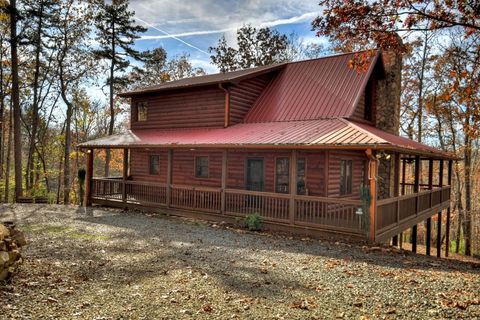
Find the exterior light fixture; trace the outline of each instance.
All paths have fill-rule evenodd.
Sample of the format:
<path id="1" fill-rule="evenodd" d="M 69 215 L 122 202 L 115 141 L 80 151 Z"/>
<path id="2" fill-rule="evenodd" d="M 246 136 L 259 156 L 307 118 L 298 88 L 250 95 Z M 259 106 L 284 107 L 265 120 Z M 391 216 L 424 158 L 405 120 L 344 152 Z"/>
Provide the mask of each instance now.
<path id="1" fill-rule="evenodd" d="M 355 215 L 363 215 L 363 210 L 360 206 L 359 209 L 358 207 L 355 213 L 357 214 Z"/>
<path id="2" fill-rule="evenodd" d="M 388 160 L 392 157 L 390 156 L 392 155 L 385 153 L 385 151 L 381 151 L 377 153 L 376 156 L 377 159 L 386 158 L 384 159 Z"/>

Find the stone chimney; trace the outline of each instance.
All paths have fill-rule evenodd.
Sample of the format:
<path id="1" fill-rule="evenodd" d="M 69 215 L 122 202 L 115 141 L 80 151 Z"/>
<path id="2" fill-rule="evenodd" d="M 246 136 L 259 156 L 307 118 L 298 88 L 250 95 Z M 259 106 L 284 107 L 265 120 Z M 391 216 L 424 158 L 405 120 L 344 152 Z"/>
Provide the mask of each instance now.
<path id="1" fill-rule="evenodd" d="M 401 78 L 402 64 L 402 57 L 400 53 L 389 51 L 382 51 L 381 56 L 385 70 L 385 78 L 378 81 L 377 90 L 376 117 L 375 116 L 376 127 L 384 131 L 397 135 L 399 135 L 400 115 Z M 393 156 L 389 159 L 382 158 L 379 162 L 378 173 L 378 195 L 380 199 L 391 197 L 393 196 L 393 183 L 394 169 Z"/>
<path id="2" fill-rule="evenodd" d="M 376 116 L 376 126 L 381 129 L 392 134 L 399 135 L 400 111 L 401 80 L 402 60 L 401 54 L 393 51 L 382 51 L 381 56 L 385 70 L 385 78 L 378 81 L 377 93 Z"/>

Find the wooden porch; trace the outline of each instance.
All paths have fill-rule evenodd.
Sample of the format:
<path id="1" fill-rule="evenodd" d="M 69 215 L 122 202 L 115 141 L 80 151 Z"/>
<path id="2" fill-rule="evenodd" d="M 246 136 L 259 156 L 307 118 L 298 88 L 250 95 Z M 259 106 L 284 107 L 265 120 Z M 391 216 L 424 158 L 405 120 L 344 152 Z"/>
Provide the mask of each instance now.
<path id="1" fill-rule="evenodd" d="M 244 218 L 247 213 L 258 213 L 262 218 L 264 222 L 299 227 L 306 227 L 322 231 L 336 232 L 357 237 L 365 237 L 366 233 L 361 229 L 361 216 L 356 214 L 356 210 L 362 206 L 361 200 L 338 199 L 310 196 L 263 192 L 235 189 L 228 189 L 180 185 L 172 185 L 131 181 L 124 181 L 120 178 L 92 178 L 92 202 L 97 203 L 103 203 L 118 206 L 136 205 L 144 207 L 157 207 L 204 212 L 219 218 L 232 217 Z"/>
<path id="2" fill-rule="evenodd" d="M 368 237 L 368 232 L 362 228 L 362 216 L 355 212 L 362 207 L 362 201 L 358 200 L 272 193 L 233 189 L 228 189 L 179 185 L 172 185 L 134 181 L 125 181 L 120 178 L 92 178 L 92 202 L 121 207 L 138 206 L 156 208 L 169 208 L 207 213 L 218 218 L 243 218 L 246 214 L 254 212 L 259 214 L 266 223 L 277 224 L 322 231 L 335 232 L 356 237 L 364 238 Z M 416 224 L 449 207 L 450 203 L 450 186 L 445 186 L 397 197 L 380 200 L 376 202 L 375 235 L 375 241 L 383 242 Z"/>
<path id="3" fill-rule="evenodd" d="M 444 160 L 404 155 L 393 153 L 392 174 L 393 197 L 378 199 L 378 174 L 379 158 L 373 150 L 369 149 L 364 153 L 365 173 L 363 184 L 368 186 L 371 196 L 369 207 L 359 195 L 353 193 L 350 197 L 304 194 L 297 194 L 297 188 L 293 187 L 287 188 L 287 193 L 246 190 L 241 185 L 233 188 L 227 184 L 229 169 L 229 150 L 220 151 L 219 169 L 215 169 L 219 175 L 218 186 L 193 185 L 202 180 L 194 179 L 190 181 L 183 179 L 184 183 L 178 183 L 172 172 L 180 172 L 174 170 L 174 149 L 167 149 L 164 182 L 142 181 L 129 176 L 130 164 L 129 149 L 123 149 L 123 173 L 121 177 L 111 177 L 107 178 L 93 177 L 93 148 L 88 152 L 86 203 L 87 207 L 93 203 L 119 207 L 172 210 L 177 214 L 220 221 L 242 221 L 246 214 L 255 213 L 259 214 L 267 228 L 319 236 L 329 233 L 339 234 L 354 238 L 386 243 L 392 239 L 392 244 L 398 245 L 398 235 L 412 227 L 412 250 L 416 251 L 417 224 L 426 220 L 428 244 L 431 239 L 431 216 L 438 214 L 438 242 L 441 236 L 441 215 L 446 208 L 447 214 L 447 243 L 450 214 L 450 205 L 451 159 L 448 163 L 448 184 L 444 186 Z M 422 184 L 420 175 L 421 163 L 424 159 L 428 161 L 428 182 Z M 297 186 L 297 169 L 295 165 L 289 165 L 289 186 Z M 283 155 L 287 154 L 291 163 L 296 163 L 301 151 L 291 150 Z M 407 182 L 406 169 L 407 164 L 413 164 L 413 183 Z M 434 161 L 438 161 L 438 176 L 434 184 Z M 327 180 L 329 172 L 325 169 L 324 173 Z M 324 158 L 329 159 L 328 151 Z"/>

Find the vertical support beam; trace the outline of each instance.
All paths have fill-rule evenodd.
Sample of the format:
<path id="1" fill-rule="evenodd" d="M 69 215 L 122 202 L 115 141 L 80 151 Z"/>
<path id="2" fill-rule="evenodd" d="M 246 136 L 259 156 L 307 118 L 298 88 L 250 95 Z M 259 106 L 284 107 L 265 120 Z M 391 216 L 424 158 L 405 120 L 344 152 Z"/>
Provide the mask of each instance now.
<path id="1" fill-rule="evenodd" d="M 85 185 L 86 183 L 85 190 L 85 196 L 84 203 L 85 207 L 88 207 L 92 205 L 92 187 L 93 169 L 94 149 L 89 149 L 87 151 L 86 176 Z"/>
<path id="2" fill-rule="evenodd" d="M 441 257 L 441 235 L 442 215 L 442 211 L 438 211 L 437 222 L 437 229 L 436 250 L 436 255 L 437 257 Z M 438 183 L 440 187 L 443 187 L 444 166 L 444 161 L 442 158 L 439 163 L 439 178 Z M 442 191 L 441 196 L 444 195 Z M 443 202 L 443 198 L 442 197 L 441 202 Z"/>
<path id="3" fill-rule="evenodd" d="M 431 217 L 428 217 L 426 223 L 426 240 L 425 238 L 426 244 L 426 255 L 430 257 L 431 251 Z M 428 189 L 431 190 L 433 189 L 433 160 L 431 157 L 429 160 L 428 185 Z M 430 205 L 429 206 L 431 209 L 432 205 L 432 194 L 430 191 L 429 201 Z"/>
<path id="4" fill-rule="evenodd" d="M 418 193 L 419 192 L 420 176 L 420 164 L 421 166 L 420 158 L 419 156 L 415 156 L 415 160 L 414 165 L 415 165 L 414 172 L 414 193 Z"/>
<path id="5" fill-rule="evenodd" d="M 441 256 L 441 239 L 442 235 L 441 233 L 442 215 L 442 211 L 439 211 L 437 217 L 437 229 L 436 248 L 436 256 L 440 258 Z"/>
<path id="6" fill-rule="evenodd" d="M 168 149 L 167 166 L 167 170 L 166 189 L 166 203 L 167 207 L 170 207 L 171 203 L 171 193 L 172 177 L 173 157 L 173 149 Z"/>
<path id="7" fill-rule="evenodd" d="M 393 194 L 394 198 L 399 196 L 400 188 L 400 153 L 396 152 L 394 155 L 394 183 Z M 399 202 L 397 202 L 396 211 L 396 221 L 398 224 L 399 220 L 399 216 L 400 212 Z M 398 246 L 398 235 L 395 235 L 392 239 L 392 245 L 397 246 Z"/>
<path id="8" fill-rule="evenodd" d="M 295 197 L 297 190 L 297 152 L 296 150 L 292 150 L 290 158 L 289 173 L 289 191 L 290 195 L 289 204 L 289 220 L 290 224 L 294 224 L 295 218 Z"/>
<path id="9" fill-rule="evenodd" d="M 221 184 L 221 209 L 222 215 L 225 211 L 225 196 L 226 198 L 225 192 L 227 181 L 227 161 L 228 157 L 227 150 L 224 150 L 222 156 L 222 165 Z"/>
<path id="10" fill-rule="evenodd" d="M 412 227 L 411 234 L 412 232 L 411 236 L 412 252 L 415 253 L 417 252 L 417 225 L 415 225 Z"/>
<path id="11" fill-rule="evenodd" d="M 420 174 L 420 158 L 417 154 L 417 156 L 415 156 L 415 162 L 414 183 L 414 193 L 418 193 L 419 192 Z M 411 232 L 412 252 L 416 253 L 417 251 L 417 225 L 415 224 L 412 228 Z M 416 214 L 418 214 L 419 208 L 419 199 L 417 195 L 416 200 Z"/>
<path id="12" fill-rule="evenodd" d="M 447 209 L 446 229 L 446 243 L 445 256 L 447 257 L 449 256 L 450 236 L 450 210 L 451 212 L 450 204 Z M 448 165 L 448 178 L 447 176 L 448 185 L 451 186 L 452 170 L 452 160 L 449 160 Z"/>
<path id="13" fill-rule="evenodd" d="M 126 183 L 128 175 L 128 169 L 129 163 L 128 154 L 128 150 L 129 149 L 125 148 L 123 150 L 123 162 L 122 181 L 122 202 L 125 203 L 127 202 L 127 187 Z"/>
<path id="14" fill-rule="evenodd" d="M 405 186 L 406 180 L 406 159 L 403 159 L 402 162 L 402 187 L 401 194 L 404 195 L 405 195 L 406 189 L 406 184 Z"/>
<path id="15" fill-rule="evenodd" d="M 429 256 L 430 256 L 431 252 L 431 217 L 428 217 L 426 223 L 426 255 Z"/>
<path id="16" fill-rule="evenodd" d="M 378 162 L 373 153 L 372 149 L 367 149 L 366 153 L 369 160 L 369 177 L 368 175 L 370 186 L 369 184 L 371 195 L 371 201 L 369 213 L 370 221 L 369 239 L 374 242 L 375 238 L 376 220 L 377 196 L 377 180 L 378 166 Z"/>

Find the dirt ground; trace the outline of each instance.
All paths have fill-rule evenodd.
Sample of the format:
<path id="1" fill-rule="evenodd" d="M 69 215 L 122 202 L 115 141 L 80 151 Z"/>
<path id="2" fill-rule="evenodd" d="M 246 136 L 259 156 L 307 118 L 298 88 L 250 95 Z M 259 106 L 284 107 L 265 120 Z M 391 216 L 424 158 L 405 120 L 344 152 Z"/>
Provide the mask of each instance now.
<path id="1" fill-rule="evenodd" d="M 2 205 L 0 209 L 0 220 L 14 220 L 18 228 L 26 232 L 29 244 L 23 252 L 25 261 L 11 282 L 0 284 L 0 319 L 325 319 L 445 319 L 469 319 L 480 318 L 480 267 L 474 263 L 433 258 L 388 249 L 372 250 L 360 245 L 307 239 L 299 239 L 266 233 L 251 233 L 225 225 L 102 208 L 96 208 L 88 214 L 76 207 L 45 205 Z"/>

